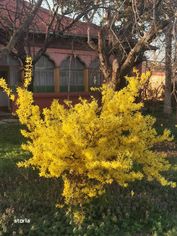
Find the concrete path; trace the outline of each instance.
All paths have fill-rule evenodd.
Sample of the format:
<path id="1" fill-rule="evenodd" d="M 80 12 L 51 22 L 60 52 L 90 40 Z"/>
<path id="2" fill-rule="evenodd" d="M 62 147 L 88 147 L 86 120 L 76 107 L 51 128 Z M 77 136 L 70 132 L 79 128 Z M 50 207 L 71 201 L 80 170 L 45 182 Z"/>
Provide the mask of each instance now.
<path id="1" fill-rule="evenodd" d="M 19 120 L 17 119 L 4 119 L 0 120 L 0 125 L 3 124 L 18 124 L 19 122 Z"/>
<path id="2" fill-rule="evenodd" d="M 19 122 L 18 119 L 17 119 L 13 116 L 12 115 L 12 114 L 8 112 L 0 111 L 0 124 L 11 124 L 9 123 L 13 124 L 14 122 L 14 124 Z"/>

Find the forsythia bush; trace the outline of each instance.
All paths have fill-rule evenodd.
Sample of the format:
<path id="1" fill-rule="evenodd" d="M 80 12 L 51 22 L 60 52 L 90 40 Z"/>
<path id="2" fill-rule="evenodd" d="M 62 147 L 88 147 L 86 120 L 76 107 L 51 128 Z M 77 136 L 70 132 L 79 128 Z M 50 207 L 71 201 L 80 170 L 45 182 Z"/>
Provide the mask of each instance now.
<path id="1" fill-rule="evenodd" d="M 155 180 L 159 181 L 163 185 L 169 185 L 175 188 L 175 183 L 168 181 L 162 176 L 162 172 L 169 170 L 170 165 L 163 155 L 159 154 L 152 150 L 153 145 L 160 142 L 172 140 L 168 131 L 165 129 L 163 135 L 158 136 L 153 126 L 155 119 L 149 116 L 143 116 L 141 113 L 142 103 L 135 102 L 139 89 L 147 78 L 148 74 L 142 74 L 141 79 L 137 72 L 137 76 L 127 78 L 128 82 L 128 86 L 117 92 L 105 85 L 101 88 L 102 96 L 102 103 L 100 107 L 93 97 L 91 102 L 81 99 L 80 103 L 72 106 L 71 102 L 66 102 L 66 106 L 61 105 L 57 100 L 54 100 L 50 108 L 45 108 L 41 113 L 38 106 L 34 105 L 33 94 L 27 88 L 31 81 L 31 59 L 27 57 L 27 64 L 25 70 L 25 79 L 24 86 L 17 88 L 17 97 L 16 102 L 18 106 L 17 114 L 21 123 L 27 127 L 22 133 L 27 139 L 27 143 L 22 145 L 23 150 L 28 150 L 31 154 L 31 158 L 18 164 L 19 167 L 33 167 L 38 169 L 40 175 L 48 178 L 59 177 L 63 178 L 63 194 L 66 204 L 71 205 L 77 205 L 103 193 L 106 185 L 115 182 L 122 186 L 127 186 L 129 182 L 146 178 L 150 181 Z M 14 99 L 12 92 L 8 88 L 4 80 L 0 79 L 0 84 L 6 91 L 13 101 Z"/>

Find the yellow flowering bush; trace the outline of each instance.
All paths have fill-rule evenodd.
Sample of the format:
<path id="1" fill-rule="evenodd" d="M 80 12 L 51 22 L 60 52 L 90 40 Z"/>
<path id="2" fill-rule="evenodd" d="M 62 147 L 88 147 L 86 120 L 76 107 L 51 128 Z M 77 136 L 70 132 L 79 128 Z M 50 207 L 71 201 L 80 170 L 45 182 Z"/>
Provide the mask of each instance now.
<path id="1" fill-rule="evenodd" d="M 55 99 L 50 108 L 44 108 L 41 113 L 38 106 L 34 105 L 33 94 L 27 88 L 31 80 L 31 73 L 26 73 L 24 87 L 17 88 L 17 97 L 16 102 L 18 106 L 17 114 L 21 123 L 27 127 L 22 133 L 27 139 L 27 143 L 22 145 L 23 149 L 31 152 L 31 158 L 18 164 L 19 167 L 33 167 L 38 169 L 40 175 L 49 178 L 56 178 L 61 177 L 63 180 L 63 194 L 66 204 L 71 205 L 76 205 L 81 204 L 101 194 L 105 191 L 105 186 L 114 182 L 126 187 L 128 183 L 137 180 L 147 179 L 150 181 L 155 180 L 159 181 L 162 185 L 169 185 L 175 188 L 175 183 L 168 181 L 162 176 L 162 172 L 169 170 L 171 166 L 168 161 L 164 156 L 153 151 L 152 147 L 157 143 L 171 140 L 169 131 L 165 130 L 163 134 L 159 136 L 153 126 L 155 119 L 149 116 L 142 116 L 141 109 L 144 104 L 135 102 L 139 90 L 149 74 L 144 74 L 140 76 L 136 72 L 136 76 L 127 78 L 129 85 L 120 91 L 113 91 L 113 89 L 105 85 L 101 88 L 102 98 L 102 103 L 100 107 L 96 99 L 92 98 L 91 102 L 83 99 L 81 99 L 79 104 L 73 105 L 67 101 L 64 107 Z M 0 85 L 4 87 L 4 82 L 1 78 Z M 25 71 L 31 70 L 31 66 L 27 66 Z M 29 65 L 29 57 L 27 63 Z"/>

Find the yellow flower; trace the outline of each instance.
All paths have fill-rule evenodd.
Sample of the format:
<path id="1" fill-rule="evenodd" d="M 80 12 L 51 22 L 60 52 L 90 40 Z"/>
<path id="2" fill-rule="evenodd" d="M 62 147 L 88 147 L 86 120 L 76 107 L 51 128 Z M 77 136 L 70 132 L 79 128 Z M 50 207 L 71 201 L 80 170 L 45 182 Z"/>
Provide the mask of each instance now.
<path id="1" fill-rule="evenodd" d="M 12 91 L 8 86 L 4 78 L 0 78 L 0 86 L 6 93 L 13 102 L 15 99 L 15 97 Z"/>
<path id="2" fill-rule="evenodd" d="M 73 215 L 74 223 L 78 225 L 78 224 L 82 224 L 84 220 L 85 216 L 83 213 L 84 212 L 74 211 Z"/>
<path id="3" fill-rule="evenodd" d="M 31 82 L 32 80 L 32 58 L 28 56 L 27 58 L 26 56 L 26 61 L 24 62 L 26 62 L 24 70 L 25 74 L 24 75 L 24 87 L 27 88 Z"/>

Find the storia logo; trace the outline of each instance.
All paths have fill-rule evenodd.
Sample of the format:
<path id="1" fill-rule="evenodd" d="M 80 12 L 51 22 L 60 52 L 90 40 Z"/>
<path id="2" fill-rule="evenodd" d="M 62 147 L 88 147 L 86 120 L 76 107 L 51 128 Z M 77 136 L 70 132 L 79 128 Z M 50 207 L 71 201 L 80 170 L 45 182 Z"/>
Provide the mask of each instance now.
<path id="1" fill-rule="evenodd" d="M 15 218 L 14 221 L 14 223 L 20 223 L 21 224 L 26 223 L 30 223 L 30 219 L 26 218 Z"/>

